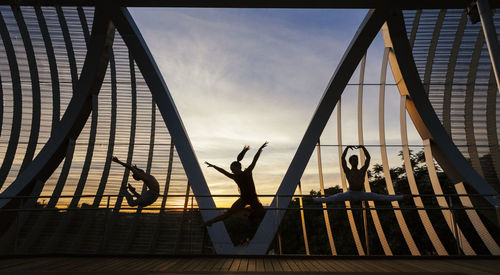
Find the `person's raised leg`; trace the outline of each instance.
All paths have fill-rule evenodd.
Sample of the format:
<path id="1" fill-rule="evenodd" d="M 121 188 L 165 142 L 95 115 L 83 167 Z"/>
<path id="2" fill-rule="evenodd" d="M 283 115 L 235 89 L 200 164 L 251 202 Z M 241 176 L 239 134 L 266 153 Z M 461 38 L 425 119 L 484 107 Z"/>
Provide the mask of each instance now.
<path id="1" fill-rule="evenodd" d="M 123 188 L 122 191 L 126 199 L 128 204 L 133 207 L 133 206 L 137 206 L 138 204 L 137 200 L 135 200 L 131 194 L 126 190 L 128 189 Z"/>
<path id="2" fill-rule="evenodd" d="M 365 192 L 360 195 L 360 200 L 371 201 L 399 201 L 405 199 L 405 195 L 388 195 L 375 193 L 369 192 Z"/>
<path id="3" fill-rule="evenodd" d="M 238 199 L 238 200 L 234 202 L 230 209 L 223 214 L 216 217 L 202 224 L 202 227 L 209 226 L 216 222 L 221 221 L 227 218 L 241 210 L 244 209 L 245 205 L 241 199 Z"/>
<path id="4" fill-rule="evenodd" d="M 345 192 L 339 193 L 327 197 L 325 198 L 313 198 L 313 201 L 316 202 L 321 203 L 326 202 L 345 201 L 350 200 L 350 191 Z"/>

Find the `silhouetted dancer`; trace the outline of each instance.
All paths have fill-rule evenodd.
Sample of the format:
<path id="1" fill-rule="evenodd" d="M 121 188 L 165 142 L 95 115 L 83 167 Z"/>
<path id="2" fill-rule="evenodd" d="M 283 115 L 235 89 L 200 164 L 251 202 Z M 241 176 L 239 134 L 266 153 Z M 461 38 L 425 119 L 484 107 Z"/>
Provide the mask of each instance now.
<path id="1" fill-rule="evenodd" d="M 349 188 L 348 191 L 332 195 L 325 198 L 314 198 L 314 202 L 323 202 L 346 201 L 354 200 L 369 201 L 387 201 L 406 200 L 412 197 L 409 195 L 387 195 L 369 192 L 364 192 L 364 181 L 371 158 L 366 148 L 362 145 L 358 146 L 347 146 L 344 151 L 342 157 L 342 166 L 349 184 Z M 357 168 L 358 164 L 358 158 L 355 154 L 349 158 L 349 162 L 351 165 L 351 169 L 348 168 L 346 160 L 347 151 L 350 149 L 355 149 L 357 148 L 362 148 L 366 156 L 365 164 L 359 169 Z"/>
<path id="2" fill-rule="evenodd" d="M 123 184 L 121 187 L 121 191 L 124 195 L 127 201 L 130 206 L 139 206 L 144 207 L 150 205 L 156 201 L 159 195 L 159 184 L 153 175 L 148 174 L 143 170 L 134 165 L 122 162 L 116 157 L 113 157 L 112 160 L 117 163 L 132 171 L 134 179 L 138 181 L 142 180 L 148 189 L 142 195 L 137 193 L 135 188 L 128 183 L 128 188 L 132 193 L 131 195 Z M 135 200 L 133 196 L 137 197 Z"/>
<path id="3" fill-rule="evenodd" d="M 231 163 L 230 168 L 233 173 L 232 174 L 221 168 L 207 162 L 204 163 L 209 167 L 212 167 L 221 173 L 234 180 L 239 187 L 240 197 L 231 207 L 227 212 L 212 219 L 203 224 L 202 226 L 209 226 L 216 222 L 221 221 L 246 209 L 245 206 L 250 205 L 251 210 L 249 216 L 250 221 L 254 222 L 258 222 L 263 218 L 265 211 L 257 196 L 252 175 L 252 171 L 263 149 L 267 146 L 268 142 L 265 142 L 259 149 L 255 155 L 251 164 L 246 169 L 242 171 L 241 163 L 240 162 L 243 158 L 245 154 L 250 148 L 249 146 L 244 146 L 243 150 L 239 154 L 236 161 Z"/>

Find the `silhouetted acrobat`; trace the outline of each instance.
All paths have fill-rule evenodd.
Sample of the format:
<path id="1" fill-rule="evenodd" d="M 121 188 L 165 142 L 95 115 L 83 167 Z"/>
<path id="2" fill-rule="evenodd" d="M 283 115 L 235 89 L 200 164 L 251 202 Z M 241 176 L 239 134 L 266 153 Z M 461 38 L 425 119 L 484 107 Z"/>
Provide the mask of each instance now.
<path id="1" fill-rule="evenodd" d="M 209 226 L 216 222 L 221 221 L 244 210 L 247 205 L 250 205 L 251 210 L 248 218 L 253 222 L 258 222 L 263 218 L 265 211 L 257 196 L 253 179 L 252 172 L 263 149 L 267 146 L 268 142 L 265 142 L 258 150 L 253 159 L 252 163 L 246 169 L 242 171 L 241 163 L 240 162 L 243 158 L 245 154 L 250 148 L 249 146 L 244 146 L 243 150 L 239 154 L 236 161 L 231 163 L 230 168 L 233 173 L 232 174 L 221 168 L 207 162 L 204 163 L 209 167 L 214 168 L 221 173 L 234 180 L 238 186 L 240 191 L 240 197 L 231 207 L 227 212 L 212 219 L 203 224 L 202 226 Z"/>
<path id="2" fill-rule="evenodd" d="M 150 205 L 156 201 L 159 195 L 159 184 L 155 178 L 155 177 L 147 173 L 143 170 L 134 165 L 122 162 L 115 156 L 111 160 L 120 164 L 126 168 L 132 171 L 134 179 L 138 181 L 142 180 L 147 187 L 149 189 L 141 195 L 137 193 L 135 188 L 128 183 L 128 189 L 133 193 L 131 194 L 127 191 L 127 187 L 123 186 L 121 187 L 121 191 L 124 195 L 127 201 L 130 206 L 139 206 L 144 207 Z M 133 195 L 134 196 L 138 199 L 134 199 Z"/>
<path id="3" fill-rule="evenodd" d="M 412 196 L 406 195 L 387 195 L 369 192 L 364 192 L 364 180 L 371 158 L 366 148 L 362 145 L 358 146 L 347 146 L 344 151 L 342 157 L 342 166 L 349 184 L 349 189 L 345 192 L 335 194 L 325 198 L 314 198 L 314 202 L 323 202 L 346 201 L 354 200 L 371 201 L 386 201 L 407 200 Z M 358 158 L 355 154 L 349 158 L 349 162 L 351 165 L 351 169 L 348 168 L 346 160 L 347 150 L 356 148 L 362 148 L 366 156 L 365 164 L 359 169 L 357 168 L 358 164 Z"/>

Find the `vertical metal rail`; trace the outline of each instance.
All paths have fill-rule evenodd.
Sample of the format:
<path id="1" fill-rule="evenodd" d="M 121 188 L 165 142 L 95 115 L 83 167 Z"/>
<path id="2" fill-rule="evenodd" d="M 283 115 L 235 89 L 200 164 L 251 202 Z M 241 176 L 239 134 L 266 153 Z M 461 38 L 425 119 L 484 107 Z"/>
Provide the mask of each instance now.
<path id="1" fill-rule="evenodd" d="M 183 209 L 183 212 L 180 224 L 179 225 L 179 229 L 177 233 L 177 236 L 175 246 L 174 253 L 177 254 L 179 253 L 182 245 L 181 243 L 183 238 L 184 238 L 185 228 L 186 219 L 186 215 L 188 207 L 189 199 L 190 187 L 190 183 L 188 180 L 187 184 L 185 198 Z"/>
<path id="2" fill-rule="evenodd" d="M 26 151 L 19 172 L 23 171 L 32 160 L 35 152 L 40 130 L 41 97 L 40 92 L 40 84 L 36 59 L 30 35 L 22 14 L 21 8 L 12 6 L 11 8 L 16 20 L 23 42 L 30 72 L 32 96 L 31 125 L 30 134 Z"/>
<path id="3" fill-rule="evenodd" d="M 380 148 L 383 168 L 388 194 L 395 195 L 395 192 L 390 173 L 388 158 L 386 149 L 385 128 L 385 96 L 386 76 L 389 52 L 390 48 L 386 47 L 384 51 L 384 59 L 382 65 L 380 81 L 379 106 L 379 126 Z M 398 222 L 399 227 L 411 254 L 419 256 L 420 252 L 413 239 L 412 235 L 411 235 L 401 210 L 395 210 L 394 213 Z M 399 208 L 399 204 L 396 200 L 391 202 L 393 207 Z"/>
<path id="4" fill-rule="evenodd" d="M 0 33 L 6 53 L 11 76 L 13 95 L 13 112 L 11 128 L 9 140 L 6 152 L 0 168 L 0 189 L 4 185 L 12 166 L 17 150 L 21 130 L 22 112 L 22 92 L 19 68 L 18 66 L 17 59 L 11 37 L 1 11 L 0 12 Z"/>
<path id="5" fill-rule="evenodd" d="M 342 189 L 344 193 L 348 190 L 346 181 L 346 177 L 341 164 L 342 162 L 342 129 L 341 124 L 342 126 L 341 111 L 341 99 L 339 98 L 337 105 L 337 132 L 338 146 L 339 166 L 339 170 L 340 170 Z M 346 210 L 350 227 L 356 247 L 357 251 L 360 256 L 364 256 L 365 252 L 362 245 L 356 225 L 352 210 Z M 345 201 L 345 206 L 348 208 L 352 207 L 350 201 Z"/>
<path id="6" fill-rule="evenodd" d="M 301 187 L 301 183 L 299 181 L 298 187 L 299 195 L 299 207 L 301 208 L 300 213 L 301 219 L 302 229 L 303 233 L 304 243 L 306 254 L 306 255 L 310 255 L 310 253 L 308 241 L 308 237 L 306 228 L 304 211 L 302 208 L 303 208 L 302 191 Z M 278 197 L 275 198 L 278 199 Z"/>
<path id="7" fill-rule="evenodd" d="M 498 41 L 498 37 L 494 23 L 492 10 L 489 4 L 489 0 L 477 0 L 476 2 L 481 21 L 483 31 L 486 41 L 491 62 L 495 76 L 497 86 L 500 90 L 500 45 Z"/>
<path id="8" fill-rule="evenodd" d="M 333 255 L 337 255 L 332 232 L 331 225 L 327 209 L 323 209 L 323 213 L 326 230 L 329 242 L 331 253 Z M 320 187 L 320 191 L 322 196 L 325 196 L 324 185 L 321 156 L 321 147 L 320 140 L 318 140 L 317 148 L 318 170 Z M 322 207 L 325 208 L 327 207 L 326 203 L 322 203 Z M 302 200 L 302 197 L 299 198 Z M 300 189 L 300 184 L 299 187 Z"/>
<path id="9" fill-rule="evenodd" d="M 360 70 L 360 75 L 358 91 L 358 102 L 357 106 L 358 112 L 358 139 L 359 145 L 364 145 L 363 120 L 363 94 L 364 78 L 366 59 L 366 53 L 362 60 Z M 375 209 L 371 209 L 370 212 L 377 234 L 379 240 L 383 249 L 385 255 L 389 256 L 393 254 L 387 240 L 384 232 L 379 218 L 378 213 Z M 371 188 L 368 180 L 368 176 L 365 174 L 364 183 L 364 187 L 366 192 L 371 192 Z M 364 151 L 360 149 L 360 163 L 364 163 L 365 159 Z M 375 205 L 373 201 L 369 201 L 367 202 L 363 202 L 365 207 L 367 205 L 371 208 L 375 208 Z M 365 235 L 366 249 L 367 255 L 369 251 L 368 246 L 367 233 L 365 228 Z"/>

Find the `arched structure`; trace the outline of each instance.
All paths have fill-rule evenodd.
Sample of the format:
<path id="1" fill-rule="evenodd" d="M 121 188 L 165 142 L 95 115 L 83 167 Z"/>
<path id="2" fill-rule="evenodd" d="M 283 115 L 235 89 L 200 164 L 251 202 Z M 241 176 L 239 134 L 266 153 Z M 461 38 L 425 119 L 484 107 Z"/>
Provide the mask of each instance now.
<path id="1" fill-rule="evenodd" d="M 7 211 L 1 213 L 8 222 L 0 230 L 0 253 L 123 253 L 170 254 L 183 252 L 181 240 L 185 217 L 200 220 L 200 216 L 190 213 L 179 214 L 168 212 L 169 205 L 183 203 L 165 196 L 156 206 L 160 209 L 153 215 L 136 208 L 132 214 L 123 204 L 118 185 L 107 185 L 113 176 L 127 182 L 129 173 L 118 172 L 111 164 L 111 156 L 116 155 L 139 164 L 162 180 L 164 196 L 173 190 L 192 190 L 204 221 L 216 215 L 215 206 L 188 137 L 165 82 L 145 42 L 127 9 L 121 6 L 97 6 L 93 8 L 71 7 L 0 7 L 0 31 L 3 47 L 0 51 L 0 90 L 1 156 L 3 160 L 0 170 L 0 209 L 39 208 L 41 215 L 35 211 L 19 212 L 14 216 Z M 270 204 L 278 211 L 268 211 L 257 232 L 246 248 L 236 250 L 222 222 L 207 229 L 215 253 L 223 254 L 266 254 L 275 237 L 280 223 L 312 154 L 336 106 L 339 155 L 342 148 L 340 97 L 373 40 L 382 29 L 385 45 L 381 75 L 379 113 L 380 146 L 387 192 L 394 193 L 385 141 L 384 110 L 386 70 L 389 63 L 401 100 L 400 110 L 402 151 L 409 187 L 414 196 L 420 192 L 413 177 L 407 136 L 406 113 L 410 116 L 424 144 L 425 159 L 434 195 L 445 193 L 435 168 L 434 158 L 452 182 L 456 193 L 497 194 L 500 166 L 497 87 L 483 33 L 479 26 L 468 24 L 464 10 L 446 10 L 402 11 L 398 9 L 378 8 L 369 11 L 335 71 L 277 192 L 280 198 Z M 437 203 L 461 254 L 471 255 L 482 254 L 467 238 L 477 233 L 490 254 L 500 255 L 498 240 L 483 222 L 495 219 L 472 208 L 499 206 L 500 202 L 492 195 L 475 201 L 460 196 L 460 204 L 471 208 L 465 212 L 474 229 L 474 233 L 464 233 L 461 223 L 455 226 L 446 198 L 437 196 Z M 424 250 L 414 238 L 405 215 L 396 201 L 392 212 L 409 255 L 422 255 Z M 418 216 L 435 253 L 443 256 L 451 254 L 424 210 L 419 209 Z M 373 223 L 384 255 L 393 255 L 386 226 L 380 223 L 377 210 L 370 210 Z M 356 222 L 352 213 L 347 216 L 358 255 L 370 254 L 369 248 L 362 243 Z M 361 76 L 358 109 L 358 138 L 362 144 L 362 80 Z M 202 253 L 202 229 L 193 228 L 190 233 L 200 238 L 191 240 L 198 248 L 187 252 Z M 327 231 L 331 255 L 336 254 L 335 232 Z M 418 207 L 427 207 L 418 196 L 413 203 Z M 47 202 L 37 198 L 41 193 L 50 195 Z M 330 223 L 328 212 L 323 210 L 325 223 Z M 189 203 L 187 195 L 184 199 L 184 211 Z M 319 169 L 322 191 L 324 182 Z M 131 117 L 125 122 L 116 118 Z M 132 225 L 123 230 L 124 222 Z"/>

